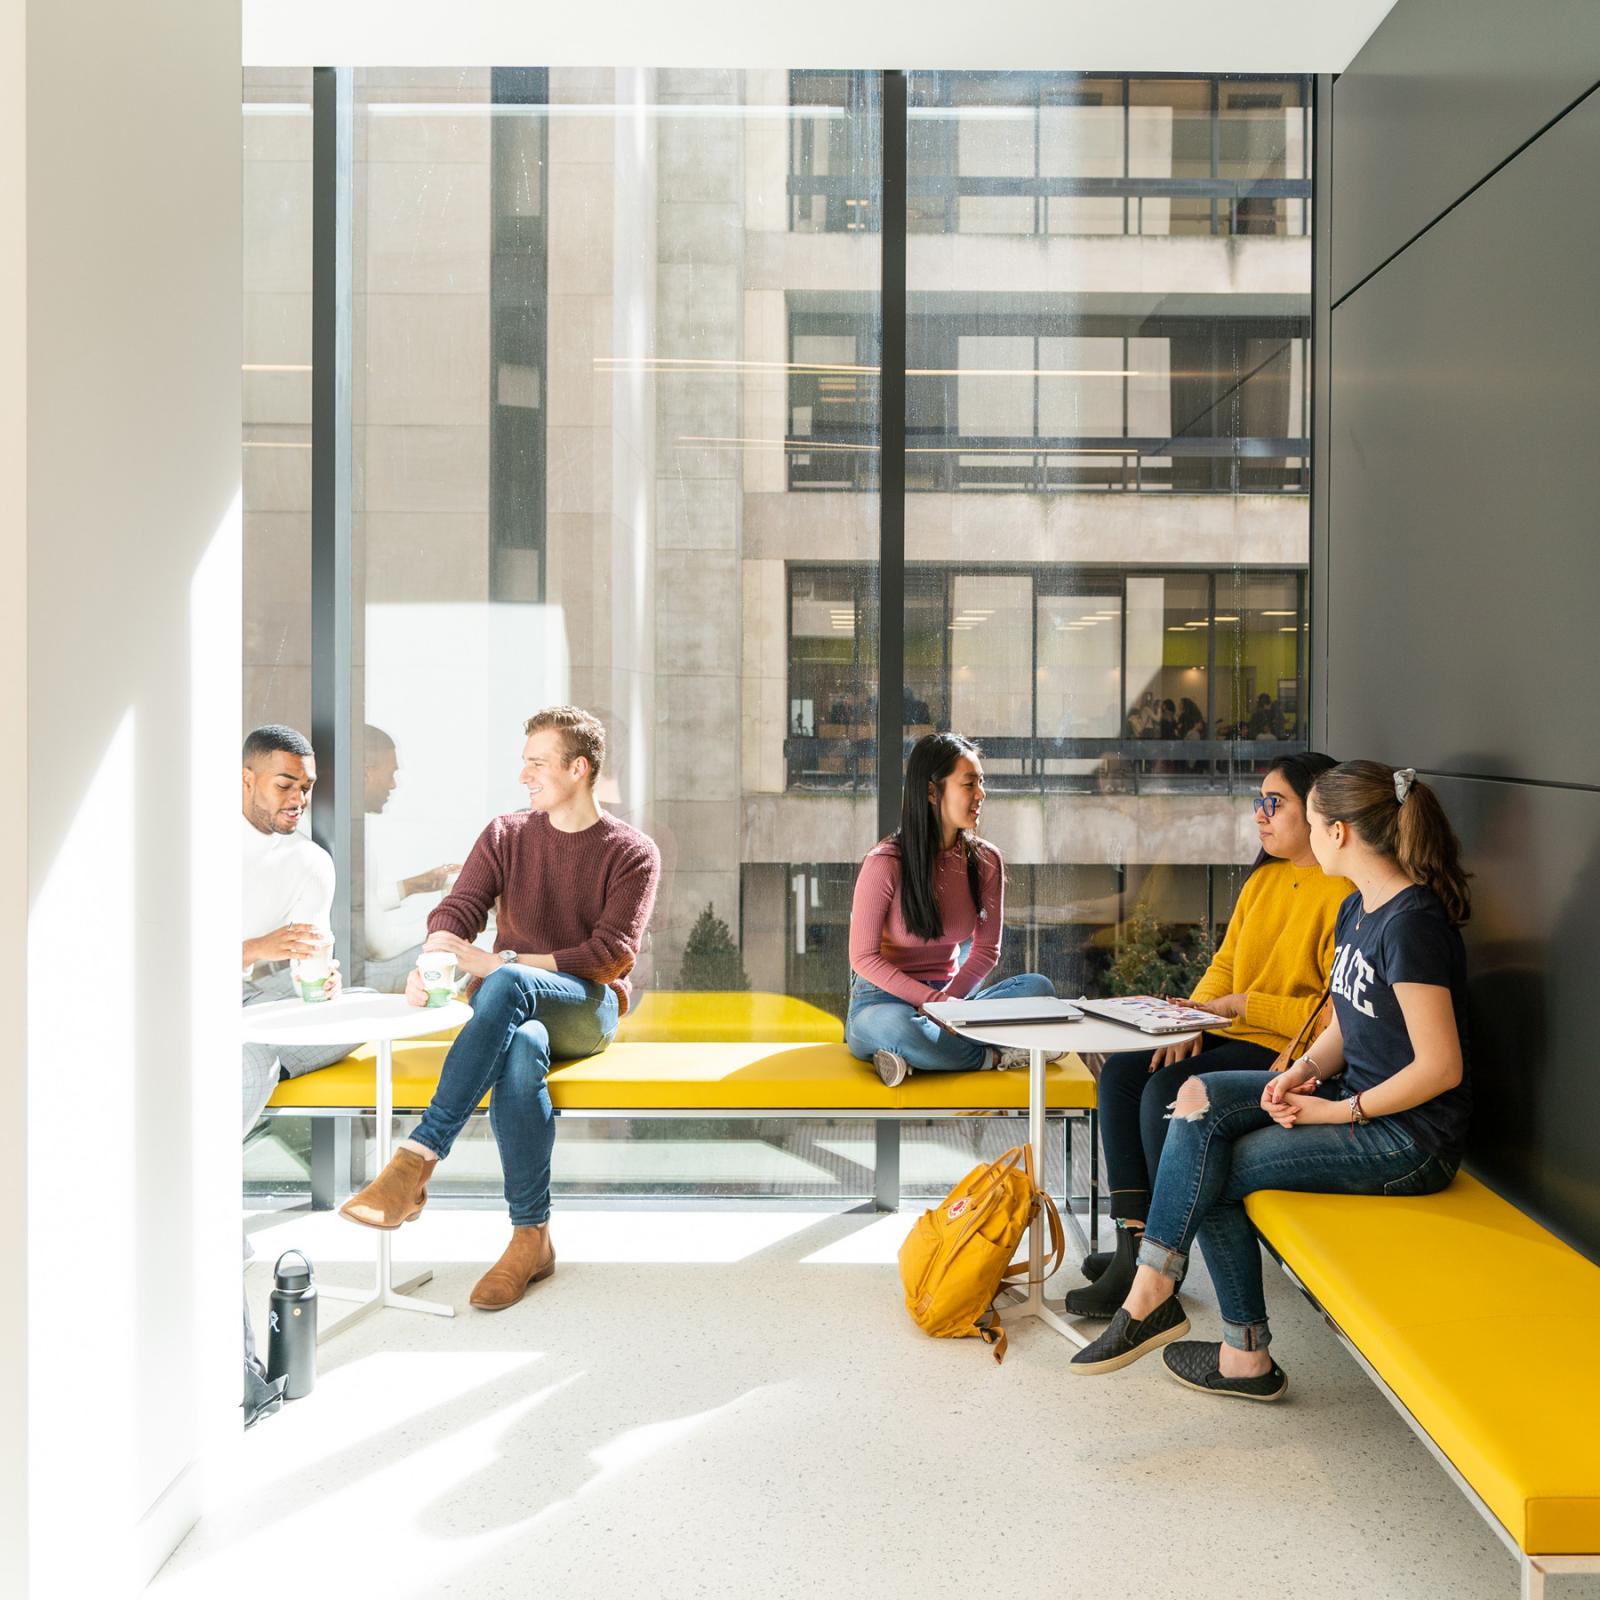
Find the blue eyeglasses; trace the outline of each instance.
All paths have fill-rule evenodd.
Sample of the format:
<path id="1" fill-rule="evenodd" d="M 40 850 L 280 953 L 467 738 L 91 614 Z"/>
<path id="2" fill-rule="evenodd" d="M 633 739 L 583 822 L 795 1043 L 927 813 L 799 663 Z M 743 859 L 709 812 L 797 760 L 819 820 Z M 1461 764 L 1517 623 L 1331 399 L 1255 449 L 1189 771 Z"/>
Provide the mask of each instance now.
<path id="1" fill-rule="evenodd" d="M 1283 799 L 1280 795 L 1274 793 L 1261 796 L 1253 797 L 1253 808 L 1256 813 L 1264 813 L 1268 819 L 1272 818 Z"/>

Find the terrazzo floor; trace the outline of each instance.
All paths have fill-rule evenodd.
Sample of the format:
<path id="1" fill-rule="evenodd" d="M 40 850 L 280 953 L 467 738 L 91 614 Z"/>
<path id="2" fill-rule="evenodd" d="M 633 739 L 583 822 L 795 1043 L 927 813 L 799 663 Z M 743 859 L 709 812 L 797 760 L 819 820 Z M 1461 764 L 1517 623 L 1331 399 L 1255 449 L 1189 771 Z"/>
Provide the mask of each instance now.
<path id="1" fill-rule="evenodd" d="M 1451 1597 L 1508 1600 L 1518 1592 L 1516 1563 L 1277 1270 L 1267 1277 L 1279 1357 L 1291 1375 L 1291 1399 L 1278 1406 L 1241 1405 L 1194 1395 L 1169 1382 L 1156 1356 L 1107 1379 L 1068 1373 L 1069 1345 L 1035 1323 L 1018 1324 L 1002 1368 L 976 1343 L 926 1340 L 901 1308 L 894 1255 L 914 1216 L 703 1203 L 687 1208 L 568 1206 L 555 1219 L 560 1270 L 516 1309 L 493 1316 L 470 1311 L 465 1296 L 504 1240 L 504 1213 L 439 1205 L 395 1237 L 397 1261 L 432 1265 L 437 1277 L 420 1293 L 456 1304 L 453 1320 L 387 1311 L 323 1345 L 317 1390 L 243 1437 L 236 1479 L 152 1583 L 157 1600 L 237 1600 L 288 1593 L 381 1597 L 561 1596 L 565 1600 L 856 1596 L 934 1600 L 1028 1586 L 1049 1597 Z M 305 1248 L 324 1283 L 364 1281 L 372 1239 L 331 1215 L 289 1210 L 252 1219 L 257 1258 L 246 1273 L 259 1327 L 276 1252 Z M 1198 1272 L 1186 1295 L 1199 1337 L 1218 1329 L 1212 1288 Z M 1600 1579 L 1552 1579 L 1550 1600 L 1600 1600 Z"/>

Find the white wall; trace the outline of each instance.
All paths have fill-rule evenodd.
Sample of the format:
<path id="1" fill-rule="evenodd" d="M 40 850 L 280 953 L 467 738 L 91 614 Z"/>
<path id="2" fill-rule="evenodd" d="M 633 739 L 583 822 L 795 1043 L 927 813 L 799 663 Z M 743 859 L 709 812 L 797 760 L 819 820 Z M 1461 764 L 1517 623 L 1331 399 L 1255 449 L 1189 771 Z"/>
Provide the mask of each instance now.
<path id="1" fill-rule="evenodd" d="M 514 62 L 555 66 L 902 68 L 1302 73 L 1342 71 L 1390 9 L 1394 0 L 1150 0 L 1118 5 L 1102 0 L 993 0 L 979 8 L 970 0 L 879 1 L 813 0 L 806 6 L 781 6 L 770 0 L 617 0 L 586 6 L 531 5 L 519 0 L 339 0 L 243 0 L 245 61 L 251 65 L 481 66 Z"/>
<path id="2" fill-rule="evenodd" d="M 238 1440 L 239 1318 L 236 962 L 239 601 L 240 234 L 239 25 L 235 8 L 212 0 L 31 0 L 8 7 L 0 45 L 1 195 L 25 172 L 25 229 L 26 293 L 0 242 L 0 358 L 25 327 L 26 368 L 0 359 L 0 488 L 7 557 L 0 621 L 9 780 L 0 817 L 0 893 L 26 884 L 27 1030 L 24 1050 L 9 1008 L 0 1045 L 5 1102 L 26 1125 L 26 1145 L 0 1165 L 8 1316 L 0 1322 L 0 1380 L 7 1403 L 0 1455 L 0 1592 L 37 1597 L 132 1594 L 197 1514 L 203 1469 Z M 19 942 L 18 906 L 3 907 L 0 960 Z M 23 435 L 10 411 L 26 398 L 25 461 L 11 460 Z M 16 620 L 26 557 L 26 633 Z"/>
<path id="3" fill-rule="evenodd" d="M 0 215 L 9 221 L 0 231 L 0 566 L 7 578 L 0 586 L 0 679 L 14 690 L 0 696 L 0 748 L 14 756 L 27 743 L 26 697 L 15 689 L 25 681 L 26 651 L 26 230 L 22 225 L 26 192 L 24 11 L 20 5 L 0 6 Z M 23 1594 L 27 1555 L 26 1439 L 27 1347 L 16 1319 L 0 1319 L 0 1595 Z M 26 785 L 15 779 L 0 785 L 0 972 L 20 971 L 25 949 L 27 889 Z M 13 1158 L 0 1163 L 0 1283 L 16 1286 L 26 1283 L 26 1163 Z M 25 1107 L 26 1002 L 0 1011 L 0 1093 L 16 1124 Z"/>

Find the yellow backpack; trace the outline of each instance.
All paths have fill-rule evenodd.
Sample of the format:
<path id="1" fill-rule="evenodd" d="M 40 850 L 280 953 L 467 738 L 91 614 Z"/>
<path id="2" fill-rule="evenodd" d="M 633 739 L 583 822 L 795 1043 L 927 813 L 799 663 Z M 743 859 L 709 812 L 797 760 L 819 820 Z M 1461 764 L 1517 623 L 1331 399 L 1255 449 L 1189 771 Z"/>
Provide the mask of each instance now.
<path id="1" fill-rule="evenodd" d="M 1031 1146 L 1013 1147 L 992 1164 L 971 1171 L 938 1206 L 923 1213 L 898 1253 L 907 1309 L 918 1326 L 935 1338 L 979 1337 L 992 1347 L 997 1363 L 1003 1360 L 1008 1340 L 994 1302 L 1003 1287 L 1020 1287 L 1027 1282 L 1028 1263 L 1010 1265 L 1015 1249 L 1042 1204 L 1048 1218 L 1053 1259 L 1042 1268 L 1046 1280 L 1060 1265 L 1065 1247 L 1062 1223 L 1054 1202 L 1034 1181 Z"/>

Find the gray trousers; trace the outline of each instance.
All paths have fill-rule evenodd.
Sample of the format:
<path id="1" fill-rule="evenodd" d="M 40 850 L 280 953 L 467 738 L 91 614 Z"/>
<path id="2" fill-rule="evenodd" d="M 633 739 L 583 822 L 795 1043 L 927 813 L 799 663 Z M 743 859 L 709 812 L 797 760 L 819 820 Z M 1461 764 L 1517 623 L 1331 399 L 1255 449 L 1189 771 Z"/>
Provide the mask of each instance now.
<path id="1" fill-rule="evenodd" d="M 341 1060 L 360 1045 L 360 1040 L 344 1045 L 313 1047 L 288 1047 L 266 1044 L 243 1045 L 242 1078 L 242 1137 L 250 1134 L 282 1076 L 297 1077 Z M 247 1006 L 292 997 L 292 979 L 287 962 L 277 971 L 266 971 L 244 983 L 243 1005 Z"/>

